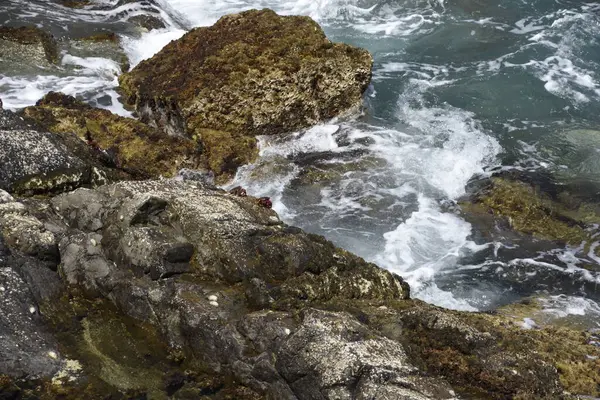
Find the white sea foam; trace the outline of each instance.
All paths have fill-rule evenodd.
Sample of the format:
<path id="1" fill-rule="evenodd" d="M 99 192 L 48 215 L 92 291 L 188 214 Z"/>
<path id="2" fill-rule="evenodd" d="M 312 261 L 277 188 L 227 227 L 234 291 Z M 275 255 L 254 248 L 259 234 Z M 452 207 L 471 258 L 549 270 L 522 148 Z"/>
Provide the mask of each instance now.
<path id="1" fill-rule="evenodd" d="M 184 35 L 185 31 L 181 29 L 157 29 L 143 34 L 141 38 L 136 38 L 124 37 L 122 40 L 122 45 L 128 56 L 132 68 L 134 67 L 142 61 L 151 57 L 157 53 L 166 45 L 173 40 L 178 39 Z"/>
<path id="2" fill-rule="evenodd" d="M 592 300 L 588 298 L 577 296 L 555 295 L 557 296 L 540 297 L 538 300 L 542 307 L 544 312 L 552 315 L 558 318 L 563 318 L 572 315 L 581 316 L 586 315 L 592 317 L 600 318 L 600 305 Z"/>

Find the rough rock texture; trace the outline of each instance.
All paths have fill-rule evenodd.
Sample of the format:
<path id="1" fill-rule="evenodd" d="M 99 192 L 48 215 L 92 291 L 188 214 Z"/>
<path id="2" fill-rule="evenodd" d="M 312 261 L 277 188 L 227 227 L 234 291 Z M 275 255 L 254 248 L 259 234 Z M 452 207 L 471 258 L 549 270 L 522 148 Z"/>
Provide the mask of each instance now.
<path id="1" fill-rule="evenodd" d="M 460 202 L 465 218 L 476 225 L 483 223 L 483 230 L 487 232 L 498 231 L 498 227 L 503 227 L 502 235 L 509 231 L 522 235 L 531 235 L 543 241 L 554 242 L 576 246 L 581 245 L 584 252 L 588 253 L 596 240 L 590 228 L 600 223 L 600 207 L 593 202 L 580 197 L 576 191 L 570 191 L 568 187 L 562 184 L 556 184 L 550 177 L 522 174 L 503 174 L 474 184 L 474 193 Z M 596 269 L 597 265 L 585 264 L 586 268 Z"/>
<path id="2" fill-rule="evenodd" d="M 28 213 L 24 205 L 16 202 L 7 192 L 0 190 L 0 274 L 0 351 L 0 382 L 3 375 L 18 378 L 36 379 L 42 377 L 51 377 L 58 372 L 64 362 L 58 351 L 58 343 L 44 324 L 38 308 L 38 302 L 51 298 L 60 291 L 61 283 L 56 273 L 49 268 L 56 265 L 58 258 L 58 251 L 53 234 L 45 230 L 42 223 L 36 218 Z"/>
<path id="3" fill-rule="evenodd" d="M 408 286 L 398 277 L 336 247 L 322 238 L 282 224 L 275 213 L 251 197 L 240 197 L 196 181 L 164 180 L 120 183 L 93 189 L 81 189 L 46 200 L 30 200 L 23 205 L 1 191 L 0 224 L 4 246 L 0 254 L 12 256 L 7 266 L 15 280 L 4 279 L 24 297 L 21 303 L 33 304 L 41 315 L 35 320 L 15 315 L 15 321 L 43 336 L 39 345 L 24 347 L 31 363 L 22 364 L 20 378 L 0 369 L 0 396 L 24 397 L 27 393 L 51 400 L 60 392 L 66 398 L 110 398 L 237 399 L 448 399 L 458 397 L 496 399 L 570 399 L 568 392 L 598 396 L 599 350 L 591 334 L 562 329 L 524 330 L 504 317 L 446 311 L 408 298 Z M 45 353 L 56 342 L 61 350 L 56 362 L 31 356 Z M 0 342 L 0 351 L 17 352 Z M 50 329 L 55 337 L 43 334 Z"/>
<path id="4" fill-rule="evenodd" d="M 59 59 L 58 47 L 55 39 L 49 34 L 36 27 L 21 27 L 17 28 L 7 27 L 0 27 L 0 56 L 4 61 L 9 62 L 13 65 L 34 63 L 40 65 L 58 64 Z"/>
<path id="5" fill-rule="evenodd" d="M 127 102 L 136 108 L 144 121 L 151 121 L 162 127 L 172 135 L 185 135 L 196 138 L 202 142 L 208 154 L 226 152 L 231 166 L 214 171 L 232 174 L 239 165 L 249 162 L 256 156 L 254 136 L 288 132 L 311 126 L 321 121 L 338 115 L 360 104 L 361 98 L 371 79 L 372 58 L 367 51 L 343 44 L 330 42 L 316 23 L 307 17 L 282 17 L 269 10 L 251 11 L 223 17 L 212 27 L 195 29 L 168 45 L 151 59 L 143 61 L 130 72 L 120 76 L 120 84 Z"/>
<path id="6" fill-rule="evenodd" d="M 92 186 L 105 183 L 114 178 L 123 178 L 125 174 L 118 174 L 114 175 L 103 166 L 98 160 L 102 157 L 73 134 L 67 133 L 58 135 L 39 130 L 29 125 L 10 111 L 0 109 L 0 170 L 0 188 L 23 194 L 33 194 L 63 191 L 86 185 Z"/>
<path id="7" fill-rule="evenodd" d="M 144 178 L 164 176 L 173 176 L 181 168 L 201 168 L 207 163 L 194 142 L 189 139 L 170 137 L 136 120 L 118 116 L 106 110 L 94 108 L 70 96 L 51 91 L 33 106 L 25 108 L 22 114 L 29 121 L 56 134 L 67 134 L 74 133 L 94 147 L 105 152 L 115 166 L 126 171 L 136 178 Z"/>
<path id="8" fill-rule="evenodd" d="M 157 16 L 143 14 L 137 15 L 128 18 L 128 22 L 132 23 L 147 31 L 150 31 L 156 29 L 161 29 L 165 28 L 165 23 Z"/>

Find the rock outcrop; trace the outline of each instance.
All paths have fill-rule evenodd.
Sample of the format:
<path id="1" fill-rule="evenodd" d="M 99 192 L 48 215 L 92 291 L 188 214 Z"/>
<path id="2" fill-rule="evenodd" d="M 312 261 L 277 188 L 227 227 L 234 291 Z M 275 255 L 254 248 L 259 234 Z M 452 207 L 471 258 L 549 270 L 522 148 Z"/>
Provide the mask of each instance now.
<path id="1" fill-rule="evenodd" d="M 62 93 L 50 92 L 33 106 L 25 108 L 22 113 L 26 120 L 58 135 L 75 134 L 92 146 L 106 153 L 116 168 L 126 171 L 135 178 L 172 177 L 182 168 L 203 169 L 208 163 L 195 142 L 187 138 L 171 137 L 134 119 L 118 116 L 106 110 L 95 108 Z"/>
<path id="2" fill-rule="evenodd" d="M 529 176 L 522 174 L 506 174 L 498 175 L 475 184 L 474 193 L 466 197 L 460 203 L 465 218 L 479 226 L 486 218 L 489 223 L 482 229 L 492 233 L 499 229 L 489 228 L 490 225 L 500 226 L 519 235 L 531 235 L 541 240 L 574 246 L 581 246 L 584 254 L 598 250 L 591 247 L 595 241 L 592 227 L 600 222 L 600 206 L 581 197 L 575 192 L 571 192 L 566 185 L 555 183 L 553 178 L 536 175 Z M 585 264 L 585 268 L 597 268 L 595 265 Z"/>
<path id="3" fill-rule="evenodd" d="M 43 398 L 61 392 L 66 396 L 95 399 L 112 392 L 115 398 L 157 398 L 272 399 L 357 398 L 449 399 L 461 396 L 482 398 L 567 399 L 570 393 L 596 395 L 600 351 L 590 334 L 566 330 L 524 330 L 504 317 L 446 311 L 408 298 L 408 286 L 399 277 L 332 245 L 325 239 L 282 224 L 275 212 L 240 191 L 229 193 L 193 180 L 127 181 L 94 189 L 80 189 L 45 200 L 29 200 L 25 205 L 4 194 L 0 222 L 5 254 L 29 261 L 37 273 L 27 272 L 22 263 L 4 261 L 4 272 L 27 284 L 9 284 L 41 314 L 35 321 L 22 318 L 23 329 L 54 333 L 22 351 L 52 355 L 30 365 L 20 365 L 21 373 L 14 374 L 0 363 L 0 394 L 13 393 L 13 399 L 31 392 Z"/>
<path id="4" fill-rule="evenodd" d="M 72 133 L 55 134 L 38 129 L 26 123 L 22 118 L 7 110 L 0 109 L 0 174 L 0 188 L 13 192 L 28 195 L 54 193 L 73 189 L 82 186 L 88 186 L 100 185 L 116 179 L 124 179 L 126 175 L 106 168 L 101 161 L 104 155 L 96 151 Z"/>
<path id="5" fill-rule="evenodd" d="M 347 45 L 329 42 L 319 25 L 307 17 L 279 16 L 270 10 L 252 11 L 223 17 L 212 27 L 195 29 L 168 45 L 152 58 L 142 62 L 130 72 L 120 77 L 120 85 L 127 102 L 139 112 L 143 121 L 155 123 L 173 135 L 194 137 L 201 142 L 209 158 L 224 160 L 223 165 L 212 165 L 215 173 L 231 176 L 239 165 L 252 161 L 256 155 L 254 136 L 289 132 L 314 125 L 320 121 L 334 117 L 360 104 L 363 94 L 371 79 L 372 58 L 367 51 Z"/>

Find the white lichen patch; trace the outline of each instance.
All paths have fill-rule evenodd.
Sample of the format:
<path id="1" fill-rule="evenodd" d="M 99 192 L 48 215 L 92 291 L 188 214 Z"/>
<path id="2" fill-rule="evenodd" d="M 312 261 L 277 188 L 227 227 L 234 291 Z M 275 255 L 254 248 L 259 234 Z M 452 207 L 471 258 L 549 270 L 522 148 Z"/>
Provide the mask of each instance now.
<path id="1" fill-rule="evenodd" d="M 60 385 L 66 382 L 72 382 L 77 380 L 79 374 L 82 369 L 80 362 L 76 360 L 67 359 L 60 370 L 53 376 L 52 380 L 52 384 L 56 385 Z"/>

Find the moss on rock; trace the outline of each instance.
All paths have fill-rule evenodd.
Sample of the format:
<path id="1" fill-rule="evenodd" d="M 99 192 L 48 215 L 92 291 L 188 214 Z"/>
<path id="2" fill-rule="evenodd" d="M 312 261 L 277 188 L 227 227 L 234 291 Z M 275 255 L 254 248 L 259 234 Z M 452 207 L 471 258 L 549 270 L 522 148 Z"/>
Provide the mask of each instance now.
<path id="1" fill-rule="evenodd" d="M 559 241 L 573 245 L 578 245 L 590 239 L 590 233 L 585 230 L 585 223 L 598 220 L 599 216 L 595 214 L 593 209 L 584 204 L 580 204 L 575 208 L 570 208 L 542 193 L 530 184 L 503 178 L 492 178 L 490 186 L 477 196 L 474 203 L 464 202 L 460 205 L 468 212 L 489 212 L 498 217 L 506 218 L 512 228 L 519 232 L 532 235 L 542 239 Z"/>
<path id="2" fill-rule="evenodd" d="M 248 136 L 283 133 L 298 130 L 336 116 L 359 105 L 371 78 L 372 58 L 366 50 L 329 41 L 317 23 L 307 17 L 280 16 L 270 10 L 251 11 L 225 16 L 212 27 L 194 29 L 178 40 L 170 43 L 151 59 L 143 61 L 131 71 L 119 77 L 120 87 L 128 104 L 135 107 L 144 120 L 153 120 L 168 131 L 181 135 L 201 137 L 203 131 L 220 131 L 219 137 L 231 136 L 234 140 L 227 140 L 225 157 L 246 163 L 252 160 L 256 151 L 247 151 L 254 142 Z M 214 136 L 210 134 L 204 146 L 210 147 Z"/>
<path id="3" fill-rule="evenodd" d="M 91 3 L 90 0 L 59 0 L 59 3 L 65 7 L 77 9 L 83 8 Z"/>
<path id="4" fill-rule="evenodd" d="M 256 134 L 270 134 L 296 130 L 335 116 L 360 102 L 362 94 L 370 82 L 372 59 L 367 51 L 349 46 L 330 42 L 316 22 L 307 17 L 282 17 L 270 10 L 252 11 L 222 17 L 213 27 L 193 29 L 182 38 L 169 44 L 154 57 L 141 63 L 131 72 L 120 77 L 121 86 L 129 102 L 138 106 L 138 110 L 152 102 L 161 101 L 176 105 L 191 132 L 199 128 L 214 129 L 237 133 Z"/>
<path id="5" fill-rule="evenodd" d="M 407 302 L 387 302 L 385 307 L 361 306 L 359 313 L 373 327 L 377 327 L 382 334 L 403 343 L 411 359 L 416 365 L 432 374 L 445 377 L 459 393 L 469 398 L 504 399 L 566 399 L 581 395 L 597 397 L 600 393 L 600 348 L 594 346 L 592 334 L 577 330 L 549 326 L 542 329 L 523 329 L 519 323 L 499 315 L 461 312 L 446 310 L 414 300 Z"/>
<path id="6" fill-rule="evenodd" d="M 199 130 L 197 139 L 202 145 L 204 149 L 209 169 L 215 173 L 218 182 L 224 182 L 233 177 L 238 167 L 247 164 L 251 163 L 257 158 L 258 154 L 257 142 L 254 137 L 237 134 L 232 134 L 228 132 L 203 129 Z"/>
<path id="7" fill-rule="evenodd" d="M 173 176 L 181 167 L 198 168 L 205 164 L 193 140 L 167 136 L 159 131 L 131 118 L 120 117 L 106 110 L 94 108 L 71 97 L 60 93 L 50 92 L 34 106 L 25 108 L 22 113 L 25 118 L 55 133 L 73 132 L 90 144 L 109 153 L 117 167 L 121 168 L 136 177 L 141 178 L 164 176 Z"/>

